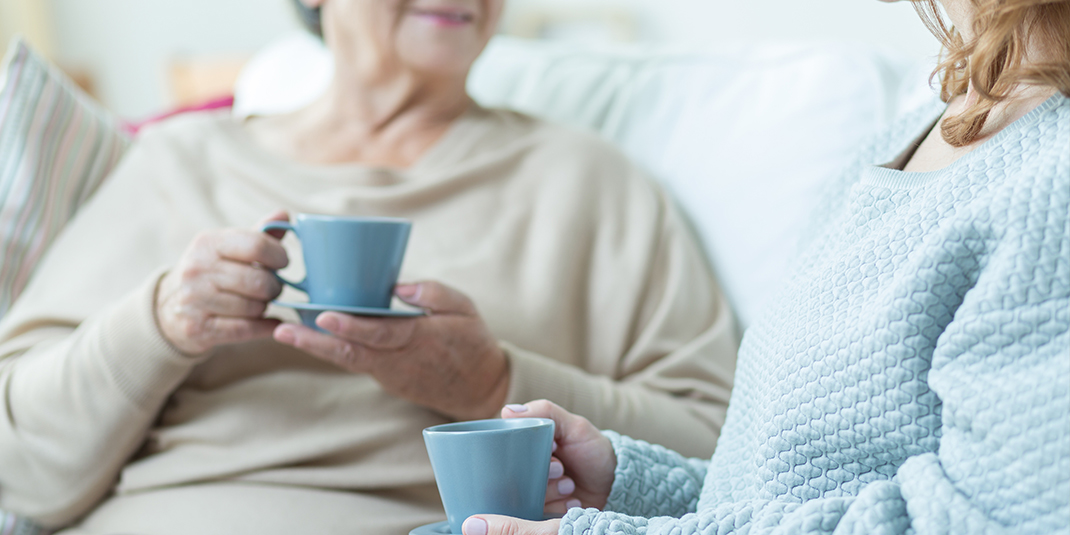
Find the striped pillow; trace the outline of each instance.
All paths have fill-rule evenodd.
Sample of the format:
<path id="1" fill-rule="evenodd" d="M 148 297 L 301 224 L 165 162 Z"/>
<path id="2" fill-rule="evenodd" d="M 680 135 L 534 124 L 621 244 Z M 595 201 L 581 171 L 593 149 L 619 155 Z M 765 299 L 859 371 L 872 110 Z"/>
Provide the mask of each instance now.
<path id="1" fill-rule="evenodd" d="M 117 163 L 129 144 L 129 138 L 122 132 L 116 119 L 81 90 L 59 70 L 37 55 L 17 37 L 10 46 L 8 55 L 0 67 L 0 319 L 27 284 L 37 263 L 49 245 L 84 201 L 92 194 Z"/>

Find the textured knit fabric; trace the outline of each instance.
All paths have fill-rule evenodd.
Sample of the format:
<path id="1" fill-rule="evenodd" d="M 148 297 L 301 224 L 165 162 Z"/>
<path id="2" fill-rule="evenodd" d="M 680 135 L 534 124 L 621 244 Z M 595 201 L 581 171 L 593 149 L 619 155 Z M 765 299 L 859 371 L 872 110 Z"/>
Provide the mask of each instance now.
<path id="1" fill-rule="evenodd" d="M 560 527 L 564 535 L 781 533 L 786 534 L 1066 533 L 1070 527 L 1070 101 L 1059 94 L 944 170 L 909 174 L 871 164 L 889 161 L 936 118 L 936 108 L 903 120 L 868 151 L 842 182 L 795 273 L 779 301 L 744 337 L 728 419 L 716 452 L 708 463 L 687 459 L 663 448 L 610 433 L 619 463 L 607 511 L 573 509 Z"/>
<path id="2" fill-rule="evenodd" d="M 405 217 L 414 221 L 401 279 L 442 281 L 468 294 L 509 356 L 511 403 L 546 397 L 607 426 L 654 441 L 663 436 L 693 455 L 711 455 L 727 404 L 737 345 L 731 314 L 694 239 L 663 192 L 611 147 L 594 137 L 509 112 L 472 108 L 415 164 L 406 170 L 303 165 L 262 149 L 229 113 L 190 114 L 147 128 L 118 168 L 54 243 L 27 289 L 0 324 L 0 506 L 60 528 L 78 519 L 80 532 L 113 534 L 352 533 L 394 535 L 444 517 L 420 430 L 446 421 L 436 411 L 387 394 L 371 376 L 349 373 L 270 339 L 222 347 L 206 356 L 181 355 L 162 337 L 154 320 L 154 292 L 161 273 L 174 264 L 198 233 L 213 228 L 255 228 L 259 219 L 281 207 L 294 212 Z M 290 234 L 283 241 L 291 263 L 281 274 L 300 281 L 304 272 L 298 241 Z M 294 311 L 272 306 L 267 314 L 296 322 Z M 308 299 L 288 289 L 281 301 Z"/>
<path id="3" fill-rule="evenodd" d="M 0 319 L 24 288 L 41 256 L 78 208 L 96 189 L 118 162 L 130 142 L 111 115 L 82 91 L 59 70 L 37 55 L 21 39 L 15 39 L 0 73 Z"/>

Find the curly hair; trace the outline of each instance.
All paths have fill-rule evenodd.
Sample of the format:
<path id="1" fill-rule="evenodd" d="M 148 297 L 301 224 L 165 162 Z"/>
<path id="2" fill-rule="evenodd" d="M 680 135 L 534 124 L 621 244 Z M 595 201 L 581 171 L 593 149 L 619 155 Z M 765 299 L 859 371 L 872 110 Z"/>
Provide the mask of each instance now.
<path id="1" fill-rule="evenodd" d="M 292 0 L 295 6 L 301 23 L 307 30 L 322 39 L 323 35 L 321 13 L 320 8 L 309 8 L 299 0 Z"/>
<path id="2" fill-rule="evenodd" d="M 1070 98 L 1070 0 L 969 0 L 975 8 L 975 17 L 972 23 L 972 39 L 967 43 L 958 31 L 945 23 L 938 10 L 937 0 L 915 0 L 913 4 L 929 28 L 942 40 L 945 50 L 932 77 L 941 79 L 941 97 L 945 102 L 965 93 L 971 82 L 978 98 L 962 112 L 944 121 L 940 131 L 948 143 L 957 147 L 968 145 L 978 137 L 994 107 L 1008 98 L 1015 87 L 1024 84 L 1052 87 Z M 1044 50 L 1045 56 L 1041 61 L 1025 61 L 1030 46 Z"/>

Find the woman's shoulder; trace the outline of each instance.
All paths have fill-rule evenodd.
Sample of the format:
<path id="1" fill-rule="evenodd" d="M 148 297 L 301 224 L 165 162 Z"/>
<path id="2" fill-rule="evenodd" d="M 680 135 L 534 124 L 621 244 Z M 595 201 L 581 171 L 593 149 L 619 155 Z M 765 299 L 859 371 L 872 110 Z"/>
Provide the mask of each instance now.
<path id="1" fill-rule="evenodd" d="M 979 156 L 971 170 L 981 176 L 977 180 L 992 182 L 992 195 L 1003 200 L 998 205 L 1007 211 L 1006 221 L 1010 224 L 1032 229 L 1040 236 L 1059 236 L 1065 240 L 1067 229 L 1066 223 L 1070 208 L 1070 99 L 1062 95 L 1056 95 L 1020 120 L 1014 131 L 986 146 L 986 153 Z"/>
<path id="2" fill-rule="evenodd" d="M 592 131 L 536 117 L 519 111 L 497 108 L 479 108 L 478 117 L 494 130 L 493 136 L 503 142 L 522 140 L 530 153 L 551 154 L 573 164 L 577 162 L 627 164 L 629 159 L 616 147 Z"/>
<path id="3" fill-rule="evenodd" d="M 139 133 L 134 144 L 153 148 L 190 149 L 198 149 L 208 144 L 218 144 L 229 138 L 229 134 L 238 124 L 229 109 L 216 110 L 185 113 L 145 126 Z"/>
<path id="4" fill-rule="evenodd" d="M 655 212 L 662 211 L 667 197 L 660 184 L 616 146 L 600 137 L 596 132 L 539 118 L 520 112 L 501 109 L 481 109 L 480 120 L 491 126 L 486 131 L 479 146 L 479 152 L 499 154 L 498 158 L 512 159 L 510 180 L 515 186 L 543 192 L 555 192 L 555 202 L 561 202 L 563 196 L 573 201 L 611 211 L 626 206 L 633 210 Z"/>
<path id="5" fill-rule="evenodd" d="M 1050 209 L 1065 212 L 1070 192 L 1070 98 L 1057 94 L 984 142 L 954 165 L 955 183 L 960 189 L 983 185 L 993 199 L 1005 199 L 1001 204 L 1020 214 L 1033 213 L 1037 210 Z"/>
<path id="6" fill-rule="evenodd" d="M 1024 122 L 1021 135 L 1006 142 L 1018 145 L 1023 155 L 1036 154 L 1051 161 L 1047 166 L 1063 167 L 1055 178 L 1070 182 L 1070 173 L 1066 173 L 1065 167 L 1070 161 L 1070 104 L 1070 98 L 1061 94 L 1057 94 L 1021 120 Z"/>

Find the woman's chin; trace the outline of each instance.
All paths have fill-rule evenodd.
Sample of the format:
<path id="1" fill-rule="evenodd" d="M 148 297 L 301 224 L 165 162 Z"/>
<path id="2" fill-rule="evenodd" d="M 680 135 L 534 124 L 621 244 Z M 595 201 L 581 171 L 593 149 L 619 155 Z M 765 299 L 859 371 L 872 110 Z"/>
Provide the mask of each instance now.
<path id="1" fill-rule="evenodd" d="M 457 55 L 436 53 L 416 54 L 407 54 L 403 52 L 401 56 L 403 61 L 411 70 L 440 77 L 451 76 L 466 76 L 478 55 L 466 55 L 462 58 Z"/>

